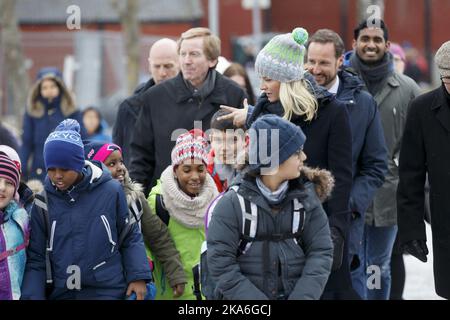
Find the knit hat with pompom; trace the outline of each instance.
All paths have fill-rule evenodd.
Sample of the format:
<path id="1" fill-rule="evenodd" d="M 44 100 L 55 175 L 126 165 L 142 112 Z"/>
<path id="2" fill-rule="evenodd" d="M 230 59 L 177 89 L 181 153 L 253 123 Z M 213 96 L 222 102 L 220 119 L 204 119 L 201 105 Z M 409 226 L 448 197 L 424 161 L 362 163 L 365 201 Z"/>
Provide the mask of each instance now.
<path id="1" fill-rule="evenodd" d="M 303 69 L 305 50 L 306 51 L 305 45 L 308 39 L 308 32 L 302 28 L 295 28 L 292 32 L 273 37 L 258 54 L 255 63 L 255 70 L 260 77 L 265 77 L 285 83 L 303 79 L 305 70 Z"/>
<path id="2" fill-rule="evenodd" d="M 84 147 L 80 133 L 80 125 L 75 119 L 66 119 L 60 123 L 52 133 L 51 132 L 44 144 L 44 158 L 45 166 L 47 171 L 52 168 L 57 168 L 76 171 L 80 173 L 84 166 L 85 161 L 84 154 Z"/>

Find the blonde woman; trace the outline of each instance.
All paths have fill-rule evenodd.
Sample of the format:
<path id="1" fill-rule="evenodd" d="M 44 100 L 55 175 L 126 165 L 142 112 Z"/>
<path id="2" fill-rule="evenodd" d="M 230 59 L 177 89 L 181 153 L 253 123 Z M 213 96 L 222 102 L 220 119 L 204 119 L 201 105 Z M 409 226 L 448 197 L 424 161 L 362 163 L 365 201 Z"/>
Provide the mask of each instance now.
<path id="1" fill-rule="evenodd" d="M 240 110 L 226 106 L 221 107 L 232 112 L 219 120 L 232 119 L 236 125 L 249 127 L 259 117 L 266 114 L 275 114 L 286 119 L 299 126 L 307 137 L 304 150 L 308 157 L 306 164 L 311 167 L 317 167 L 331 171 L 335 179 L 336 185 L 329 201 L 325 202 L 323 206 L 328 216 L 334 245 L 333 271 L 330 276 L 322 298 L 327 299 L 336 299 L 357 298 L 351 286 L 347 247 L 346 240 L 351 217 L 349 206 L 350 192 L 352 184 L 352 140 L 348 114 L 345 105 L 337 100 L 335 96 L 316 84 L 315 80 L 303 67 L 304 55 L 306 50 L 304 46 L 308 39 L 308 32 L 302 28 L 296 28 L 293 32 L 275 36 L 258 54 L 255 64 L 255 69 L 261 79 L 261 88 L 263 92 L 254 107 L 244 103 L 245 108 Z"/>

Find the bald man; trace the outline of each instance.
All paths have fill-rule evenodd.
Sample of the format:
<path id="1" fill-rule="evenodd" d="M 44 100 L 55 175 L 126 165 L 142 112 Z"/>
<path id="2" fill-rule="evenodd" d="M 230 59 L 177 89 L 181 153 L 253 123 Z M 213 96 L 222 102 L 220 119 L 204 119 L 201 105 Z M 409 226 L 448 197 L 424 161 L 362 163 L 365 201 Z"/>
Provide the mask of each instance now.
<path id="1" fill-rule="evenodd" d="M 149 70 L 155 83 L 158 84 L 163 81 L 174 77 L 178 74 L 179 70 L 179 66 L 177 50 L 177 43 L 173 40 L 167 38 L 163 38 L 155 42 L 151 48 L 149 52 L 148 63 L 149 61 Z"/>
<path id="2" fill-rule="evenodd" d="M 139 113 L 140 106 L 138 97 L 150 88 L 164 81 L 174 77 L 179 73 L 179 60 L 177 50 L 177 43 L 173 39 L 163 38 L 154 43 L 150 48 L 148 60 L 149 64 L 149 71 L 152 78 L 137 88 L 132 96 L 127 98 L 120 104 L 116 118 L 116 121 L 113 130 L 113 142 L 122 147 L 124 163 L 129 168 L 130 160 L 130 154 L 129 147 L 135 123 Z"/>

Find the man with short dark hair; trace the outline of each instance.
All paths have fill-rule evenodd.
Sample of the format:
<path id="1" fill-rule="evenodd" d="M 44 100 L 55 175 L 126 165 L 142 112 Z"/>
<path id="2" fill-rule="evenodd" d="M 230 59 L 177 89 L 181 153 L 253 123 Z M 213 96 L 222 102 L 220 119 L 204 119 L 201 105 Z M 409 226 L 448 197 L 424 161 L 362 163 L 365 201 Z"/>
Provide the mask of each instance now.
<path id="1" fill-rule="evenodd" d="M 323 86 L 345 104 L 349 113 L 352 136 L 352 161 L 353 181 L 350 199 L 350 207 L 352 214 L 344 252 L 349 257 L 344 260 L 349 262 L 344 266 L 345 276 L 349 281 L 344 285 L 344 269 L 340 274 L 332 272 L 325 291 L 334 290 L 341 292 L 341 296 L 334 297 L 339 299 L 349 297 L 342 294 L 352 288 L 349 269 L 355 269 L 361 264 L 359 255 L 364 229 L 364 219 L 365 213 L 373 198 L 375 191 L 384 183 L 384 176 L 387 171 L 387 152 L 381 122 L 375 101 L 370 94 L 363 90 L 364 85 L 358 76 L 342 67 L 344 51 L 344 45 L 340 36 L 334 31 L 327 29 L 321 29 L 312 35 L 307 44 L 307 57 L 306 68 L 314 77 L 317 83 Z M 333 277 L 340 277 L 340 281 L 333 281 Z M 334 282 L 334 288 L 329 287 Z"/>
<path id="2" fill-rule="evenodd" d="M 171 151 L 174 145 L 173 134 L 179 130 L 192 130 L 195 121 L 201 122 L 203 132 L 209 129 L 212 115 L 219 110 L 220 105 L 242 107 L 242 103 L 245 97 L 244 91 L 234 82 L 218 73 L 215 69 L 220 53 L 220 39 L 207 28 L 192 28 L 182 34 L 177 47 L 181 72 L 175 77 L 149 89 L 139 98 L 142 105 L 141 111 L 137 120 L 133 137 L 131 141 L 131 155 L 130 176 L 144 186 L 145 192 L 149 191 L 166 167 L 171 164 Z"/>
<path id="3" fill-rule="evenodd" d="M 409 103 L 413 98 L 420 94 L 420 89 L 412 79 L 394 71 L 393 58 L 389 50 L 390 45 L 387 27 L 383 20 L 362 21 L 354 30 L 353 51 L 346 54 L 347 64 L 357 71 L 377 103 L 384 131 L 384 135 L 388 152 L 388 170 L 383 186 L 376 192 L 371 205 L 366 212 L 363 244 L 361 249 L 362 265 L 352 273 L 353 286 L 363 299 L 389 299 L 391 279 L 390 270 L 390 259 L 395 238 L 397 233 L 396 192 L 398 181 L 398 162 L 401 140 Z M 371 288 L 367 286 L 368 275 L 372 275 L 374 271 L 381 276 L 381 285 Z"/>

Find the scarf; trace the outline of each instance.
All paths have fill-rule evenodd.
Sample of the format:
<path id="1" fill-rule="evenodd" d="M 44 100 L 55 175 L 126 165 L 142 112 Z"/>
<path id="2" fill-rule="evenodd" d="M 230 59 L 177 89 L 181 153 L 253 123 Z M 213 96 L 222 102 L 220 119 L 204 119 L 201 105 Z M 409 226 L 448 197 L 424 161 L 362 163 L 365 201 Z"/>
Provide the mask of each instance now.
<path id="1" fill-rule="evenodd" d="M 366 85 L 368 90 L 373 96 L 381 90 L 385 85 L 389 77 L 394 72 L 393 57 L 390 52 L 386 52 L 386 53 L 381 60 L 372 65 L 367 64 L 359 58 L 355 51 L 350 58 L 350 64 L 358 73 L 362 78 Z"/>
<path id="2" fill-rule="evenodd" d="M 197 88 L 192 85 L 189 81 L 185 80 L 186 85 L 188 88 L 192 93 L 192 97 L 200 101 L 204 101 L 211 93 L 214 90 L 216 78 L 216 73 L 214 70 L 210 69 L 203 83 L 200 88 Z"/>
<path id="3" fill-rule="evenodd" d="M 281 203 L 285 198 L 289 187 L 289 181 L 287 180 L 282 183 L 277 190 L 272 192 L 269 188 L 266 187 L 260 178 L 259 176 L 257 179 L 256 177 L 256 183 L 258 188 L 261 192 L 264 197 L 268 202 L 271 205 L 277 205 Z"/>
<path id="4" fill-rule="evenodd" d="M 164 204 L 170 216 L 187 228 L 204 228 L 204 216 L 209 205 L 215 198 L 218 194 L 214 181 L 208 173 L 206 176 L 205 183 L 199 195 L 193 198 L 184 193 L 179 187 L 174 175 L 172 166 L 168 166 L 161 175 L 161 192 L 164 202 Z"/>

